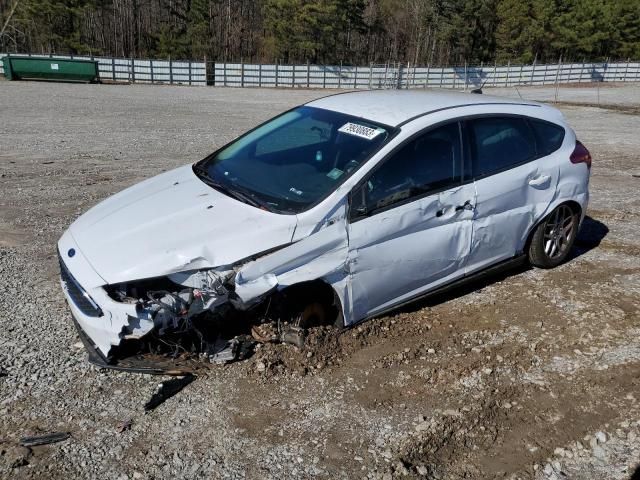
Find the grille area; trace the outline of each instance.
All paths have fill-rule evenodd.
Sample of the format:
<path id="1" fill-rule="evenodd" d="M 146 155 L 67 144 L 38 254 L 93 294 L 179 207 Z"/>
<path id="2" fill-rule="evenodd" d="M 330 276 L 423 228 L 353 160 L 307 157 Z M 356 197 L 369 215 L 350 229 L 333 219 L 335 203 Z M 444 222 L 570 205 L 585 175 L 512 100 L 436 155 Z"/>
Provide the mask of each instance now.
<path id="1" fill-rule="evenodd" d="M 58 254 L 61 278 L 66 285 L 69 296 L 78 309 L 87 316 L 94 317 L 99 317 L 103 315 L 103 313 L 99 306 L 95 303 L 84 289 L 78 283 L 68 270 L 59 253 Z"/>

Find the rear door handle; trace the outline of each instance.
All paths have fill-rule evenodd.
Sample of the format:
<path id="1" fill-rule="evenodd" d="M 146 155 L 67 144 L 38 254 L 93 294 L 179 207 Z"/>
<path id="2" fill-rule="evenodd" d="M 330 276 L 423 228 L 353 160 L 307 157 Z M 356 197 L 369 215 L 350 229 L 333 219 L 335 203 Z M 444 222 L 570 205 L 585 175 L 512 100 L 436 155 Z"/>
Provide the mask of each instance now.
<path id="1" fill-rule="evenodd" d="M 538 176 L 533 178 L 528 181 L 528 184 L 533 187 L 542 188 L 547 188 L 550 184 L 551 177 L 548 175 L 540 175 Z"/>

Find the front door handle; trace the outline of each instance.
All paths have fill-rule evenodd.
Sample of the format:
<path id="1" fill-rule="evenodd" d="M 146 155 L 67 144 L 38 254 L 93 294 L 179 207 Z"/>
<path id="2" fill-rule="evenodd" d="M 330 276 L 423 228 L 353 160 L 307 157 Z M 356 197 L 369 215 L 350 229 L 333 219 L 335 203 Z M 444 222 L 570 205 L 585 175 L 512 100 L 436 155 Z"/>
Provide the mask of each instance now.
<path id="1" fill-rule="evenodd" d="M 454 208 L 455 212 L 459 212 L 463 210 L 473 210 L 474 206 L 472 205 L 470 200 L 467 200 L 463 205 L 459 205 Z M 440 217 L 444 215 L 446 209 L 441 209 L 436 212 L 436 217 Z"/>
<path id="2" fill-rule="evenodd" d="M 455 211 L 458 212 L 464 210 L 473 210 L 474 208 L 474 206 L 472 205 L 470 200 L 467 200 L 463 205 L 459 205 L 455 207 Z"/>
<path id="3" fill-rule="evenodd" d="M 538 176 L 533 178 L 528 181 L 528 184 L 533 187 L 542 188 L 547 188 L 550 184 L 551 177 L 548 175 L 540 175 Z"/>

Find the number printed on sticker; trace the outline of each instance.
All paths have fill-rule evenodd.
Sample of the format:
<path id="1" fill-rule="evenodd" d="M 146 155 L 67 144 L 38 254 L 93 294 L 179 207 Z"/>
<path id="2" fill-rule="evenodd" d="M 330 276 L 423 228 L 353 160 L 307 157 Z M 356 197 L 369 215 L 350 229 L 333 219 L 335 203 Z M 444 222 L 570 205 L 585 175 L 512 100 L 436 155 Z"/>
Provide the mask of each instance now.
<path id="1" fill-rule="evenodd" d="M 344 133 L 357 136 L 363 138 L 370 140 L 374 138 L 382 132 L 382 130 L 361 125 L 349 122 L 344 125 L 340 127 L 338 131 Z"/>

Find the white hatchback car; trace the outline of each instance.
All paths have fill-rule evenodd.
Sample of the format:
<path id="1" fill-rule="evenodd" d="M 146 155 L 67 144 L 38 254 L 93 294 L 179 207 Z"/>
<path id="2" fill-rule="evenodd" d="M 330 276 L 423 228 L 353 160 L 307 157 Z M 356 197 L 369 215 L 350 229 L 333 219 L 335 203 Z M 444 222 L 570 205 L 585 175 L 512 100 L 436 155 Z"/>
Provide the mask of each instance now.
<path id="1" fill-rule="evenodd" d="M 144 181 L 105 200 L 77 219 L 58 242 L 63 289 L 93 363 L 115 365 L 124 353 L 149 349 L 150 339 L 175 339 L 190 331 L 189 349 L 214 353 L 222 330 L 238 322 L 260 323 L 268 319 L 286 320 L 303 325 L 333 322 L 348 326 L 478 275 L 528 259 L 535 267 L 552 268 L 566 259 L 587 208 L 591 157 L 557 109 L 532 102 L 464 93 L 397 91 L 368 91 L 327 96 L 288 111 L 255 128 L 194 165 L 187 165 Z"/>

